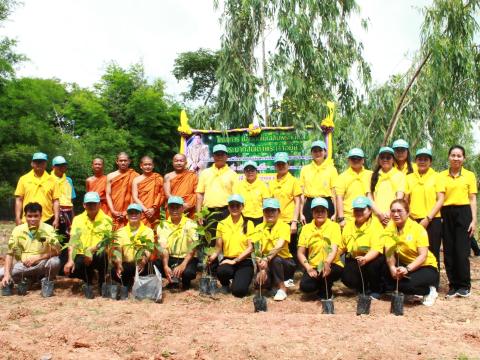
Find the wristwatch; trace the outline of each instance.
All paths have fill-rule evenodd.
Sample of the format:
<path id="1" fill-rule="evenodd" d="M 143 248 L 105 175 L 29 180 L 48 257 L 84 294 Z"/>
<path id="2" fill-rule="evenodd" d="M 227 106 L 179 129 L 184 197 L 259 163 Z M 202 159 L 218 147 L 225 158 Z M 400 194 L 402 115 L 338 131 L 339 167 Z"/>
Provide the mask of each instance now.
<path id="1" fill-rule="evenodd" d="M 346 219 L 343 217 L 338 217 L 337 220 L 338 223 L 342 222 Z"/>

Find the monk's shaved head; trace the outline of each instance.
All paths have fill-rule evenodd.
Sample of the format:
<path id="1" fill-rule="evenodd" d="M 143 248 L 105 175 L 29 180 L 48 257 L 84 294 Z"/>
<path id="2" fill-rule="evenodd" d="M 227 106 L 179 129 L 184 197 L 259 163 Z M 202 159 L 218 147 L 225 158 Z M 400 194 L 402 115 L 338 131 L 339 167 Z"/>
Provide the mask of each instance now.
<path id="1" fill-rule="evenodd" d="M 179 154 L 175 154 L 173 158 L 173 166 L 174 170 L 178 173 L 184 171 L 186 168 L 187 163 L 187 159 L 185 155 L 183 154 L 177 153 Z"/>
<path id="2" fill-rule="evenodd" d="M 95 158 L 92 160 L 92 164 L 98 162 L 102 162 L 100 163 L 104 164 L 104 160 L 103 159 L 98 157 L 99 158 Z"/>
<path id="3" fill-rule="evenodd" d="M 117 160 L 121 157 L 125 157 L 129 159 L 130 159 L 129 155 L 125 152 L 120 152 L 117 156 Z"/>
<path id="4" fill-rule="evenodd" d="M 146 161 L 154 162 L 153 161 L 153 159 L 149 156 L 143 156 L 140 161 L 142 163 Z"/>
<path id="5" fill-rule="evenodd" d="M 185 154 L 178 153 L 174 155 L 172 159 L 175 160 L 175 158 L 182 157 L 186 162 L 187 158 Z"/>

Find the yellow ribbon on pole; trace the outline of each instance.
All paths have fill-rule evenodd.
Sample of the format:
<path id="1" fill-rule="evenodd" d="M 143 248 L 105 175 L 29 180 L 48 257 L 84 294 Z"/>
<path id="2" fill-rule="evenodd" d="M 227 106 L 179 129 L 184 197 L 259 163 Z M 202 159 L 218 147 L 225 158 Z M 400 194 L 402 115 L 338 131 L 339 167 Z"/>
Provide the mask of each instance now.
<path id="1" fill-rule="evenodd" d="M 321 127 L 325 135 L 325 140 L 327 147 L 327 160 L 333 160 L 333 132 L 335 125 L 334 126 L 335 103 L 331 101 L 327 101 L 328 115 L 323 119 L 321 123 Z"/>

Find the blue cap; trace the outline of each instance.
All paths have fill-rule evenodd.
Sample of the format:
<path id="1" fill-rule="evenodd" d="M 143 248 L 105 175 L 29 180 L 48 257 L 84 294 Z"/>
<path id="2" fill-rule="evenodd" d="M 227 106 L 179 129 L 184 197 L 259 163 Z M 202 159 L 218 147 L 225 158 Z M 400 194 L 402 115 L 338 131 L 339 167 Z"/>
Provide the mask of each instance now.
<path id="1" fill-rule="evenodd" d="M 279 201 L 275 198 L 268 198 L 263 200 L 263 209 L 271 208 L 276 209 L 280 209 L 280 205 Z"/>
<path id="2" fill-rule="evenodd" d="M 218 144 L 213 147 L 213 153 L 215 154 L 217 152 L 223 152 L 228 153 L 227 148 L 225 145 L 221 144 Z"/>
<path id="3" fill-rule="evenodd" d="M 409 146 L 408 142 L 402 139 L 398 139 L 393 142 L 392 147 L 393 149 L 400 148 L 404 148 L 408 149 L 409 147 Z"/>
<path id="4" fill-rule="evenodd" d="M 352 203 L 352 208 L 356 208 L 365 209 L 366 207 L 370 207 L 372 206 L 372 202 L 371 201 L 368 197 L 363 196 L 359 196 L 355 198 Z"/>
<path id="5" fill-rule="evenodd" d="M 182 197 L 176 196 L 170 196 L 167 202 L 168 205 L 172 204 L 183 205 L 184 205 L 184 201 Z"/>
<path id="6" fill-rule="evenodd" d="M 53 158 L 52 163 L 53 166 L 64 165 L 68 164 L 67 163 L 66 159 L 62 156 L 57 156 Z"/>
<path id="7" fill-rule="evenodd" d="M 325 150 L 327 150 L 327 148 L 325 142 L 321 140 L 316 140 L 318 141 L 314 141 L 311 145 L 311 149 L 313 149 L 315 147 L 319 147 Z"/>
<path id="8" fill-rule="evenodd" d="M 47 154 L 40 152 L 36 152 L 38 153 L 34 153 L 32 157 L 32 161 L 47 161 L 48 159 L 48 158 Z"/>
<path id="9" fill-rule="evenodd" d="M 313 199 L 311 205 L 311 209 L 315 208 L 316 207 L 321 206 L 327 209 L 329 209 L 329 205 L 326 199 L 325 199 L 321 197 L 317 197 Z"/>
<path id="10" fill-rule="evenodd" d="M 239 194 L 234 194 L 230 196 L 229 196 L 227 200 L 228 203 L 233 202 L 237 202 L 243 204 L 244 204 L 244 200 L 242 196 Z"/>
<path id="11" fill-rule="evenodd" d="M 141 212 L 143 211 L 142 207 L 139 204 L 134 203 L 130 204 L 127 208 L 127 213 L 132 210 L 139 211 L 137 212 Z"/>
<path id="12" fill-rule="evenodd" d="M 96 192 L 89 192 L 85 193 L 83 202 L 86 203 L 100 203 L 100 197 L 98 193 Z"/>
<path id="13" fill-rule="evenodd" d="M 431 159 L 432 157 L 432 153 L 431 149 L 426 148 L 422 148 L 416 151 L 416 155 L 415 156 L 417 157 L 421 155 L 426 155 L 430 157 Z"/>
<path id="14" fill-rule="evenodd" d="M 247 167 L 254 167 L 257 171 L 258 167 L 258 166 L 256 162 L 254 161 L 248 160 L 250 161 L 248 161 L 244 163 L 243 167 L 244 171 Z"/>
<path id="15" fill-rule="evenodd" d="M 390 153 L 392 155 L 394 154 L 394 150 L 390 147 L 381 147 L 378 153 L 378 155 L 382 154 L 383 153 Z"/>
<path id="16" fill-rule="evenodd" d="M 288 163 L 289 159 L 288 153 L 284 152 L 279 152 L 275 154 L 274 159 L 274 163 L 278 163 L 279 162 L 284 163 Z"/>
<path id="17" fill-rule="evenodd" d="M 348 158 L 353 157 L 358 157 L 365 158 L 363 150 L 359 148 L 354 148 L 349 151 L 347 156 Z"/>

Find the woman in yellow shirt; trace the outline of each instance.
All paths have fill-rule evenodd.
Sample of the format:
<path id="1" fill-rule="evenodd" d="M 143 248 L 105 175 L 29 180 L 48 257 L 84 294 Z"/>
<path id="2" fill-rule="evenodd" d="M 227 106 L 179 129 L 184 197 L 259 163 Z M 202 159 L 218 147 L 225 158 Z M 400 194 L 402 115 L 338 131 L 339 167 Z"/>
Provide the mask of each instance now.
<path id="1" fill-rule="evenodd" d="M 347 223 L 343 230 L 342 237 L 342 242 L 339 249 L 341 253 L 346 253 L 345 266 L 342 276 L 342 282 L 348 287 L 370 295 L 374 299 L 379 299 L 381 294 L 384 290 L 384 285 L 383 276 L 386 270 L 385 262 L 385 258 L 383 254 L 384 242 L 382 237 L 383 227 L 376 217 L 372 215 L 372 205 L 371 200 L 364 196 L 357 196 L 352 203 L 353 214 L 354 218 Z"/>
<path id="2" fill-rule="evenodd" d="M 406 294 L 423 296 L 423 304 L 427 306 L 433 305 L 438 295 L 436 290 L 436 286 L 438 282 L 439 274 L 435 257 L 428 249 L 429 244 L 427 232 L 424 227 L 409 218 L 410 212 L 408 203 L 402 199 L 398 199 L 393 201 L 390 208 L 392 221 L 385 229 L 383 236 L 385 241 L 385 249 L 387 256 L 387 262 L 390 275 L 390 284 L 393 289 L 396 285 L 396 281 L 399 281 L 398 286 L 400 291 Z"/>
<path id="3" fill-rule="evenodd" d="M 395 167 L 400 171 L 406 175 L 412 173 L 415 169 L 410 160 L 410 155 L 409 146 L 408 142 L 402 139 L 398 139 L 393 142 L 392 147 L 394 150 Z"/>
<path id="4" fill-rule="evenodd" d="M 372 207 L 373 211 L 383 225 L 386 226 L 390 220 L 390 213 L 389 208 L 392 201 L 396 199 L 403 199 L 406 185 L 405 175 L 394 167 L 394 150 L 389 147 L 381 147 L 378 154 L 378 163 L 371 177 L 370 191 L 368 195 L 371 200 L 373 200 Z"/>
<path id="5" fill-rule="evenodd" d="M 332 296 L 332 288 L 334 281 L 340 279 L 343 269 L 343 265 L 340 260 L 338 253 L 338 248 L 341 243 L 341 232 L 339 224 L 332 221 L 328 218 L 328 213 L 329 203 L 323 198 L 319 197 L 312 200 L 311 204 L 311 208 L 313 215 L 313 221 L 302 228 L 299 239 L 297 255 L 299 263 L 303 266 L 305 270 L 300 283 L 300 288 L 302 292 L 311 293 L 317 291 L 320 299 L 330 299 Z M 319 264 L 323 264 L 319 270 Z"/>
<path id="6" fill-rule="evenodd" d="M 465 297 L 469 296 L 471 284 L 469 254 L 470 254 L 470 238 L 476 233 L 477 217 L 476 219 L 477 209 L 476 203 L 477 185 L 476 178 L 474 173 L 463 168 L 463 164 L 465 159 L 465 150 L 462 146 L 457 145 L 450 147 L 449 154 L 449 159 L 450 167 L 440 173 L 440 177 L 445 181 L 445 200 L 441 212 L 443 220 L 443 243 L 445 267 L 449 283 L 449 290 L 447 294 L 447 298 L 456 296 Z"/>
<path id="7" fill-rule="evenodd" d="M 216 248 L 214 253 L 210 255 L 208 260 L 210 264 L 217 259 L 218 255 L 223 252 L 223 259 L 220 263 L 217 269 L 217 276 L 222 286 L 219 292 L 226 293 L 231 291 L 234 296 L 238 297 L 242 297 L 246 296 L 254 273 L 253 264 L 250 255 L 253 249 L 251 238 L 254 228 L 253 223 L 245 218 L 242 213 L 244 206 L 244 200 L 242 196 L 238 194 L 233 194 L 228 199 L 228 204 L 229 216 L 218 224 L 216 232 Z"/>

